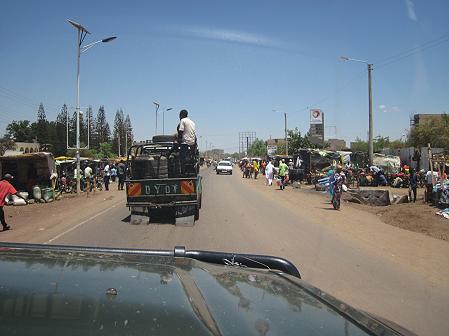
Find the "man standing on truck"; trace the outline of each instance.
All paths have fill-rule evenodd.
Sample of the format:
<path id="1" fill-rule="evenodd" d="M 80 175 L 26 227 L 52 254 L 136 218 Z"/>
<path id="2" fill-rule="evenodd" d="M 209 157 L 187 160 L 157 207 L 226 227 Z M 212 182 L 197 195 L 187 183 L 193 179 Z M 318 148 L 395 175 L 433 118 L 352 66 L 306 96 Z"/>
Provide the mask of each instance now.
<path id="1" fill-rule="evenodd" d="M 181 169 L 181 173 L 184 174 L 185 172 L 185 164 L 188 152 L 190 147 L 196 147 L 197 139 L 196 135 L 195 124 L 188 116 L 188 111 L 184 109 L 179 113 L 180 122 L 178 126 L 178 142 L 180 145 L 180 153 Z"/>

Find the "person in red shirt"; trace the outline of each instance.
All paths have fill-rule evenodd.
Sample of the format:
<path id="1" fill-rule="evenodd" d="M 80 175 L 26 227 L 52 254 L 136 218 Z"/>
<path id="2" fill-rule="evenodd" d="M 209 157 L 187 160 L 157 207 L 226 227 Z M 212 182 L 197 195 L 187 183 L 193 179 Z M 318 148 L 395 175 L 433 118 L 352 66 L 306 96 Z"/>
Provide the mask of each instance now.
<path id="1" fill-rule="evenodd" d="M 3 231 L 6 231 L 10 229 L 10 226 L 6 223 L 4 213 L 3 207 L 5 204 L 5 199 L 9 194 L 13 194 L 18 196 L 26 201 L 16 190 L 11 184 L 10 182 L 13 178 L 13 176 L 9 174 L 5 174 L 3 178 L 4 179 L 0 181 L 0 221 L 3 227 Z"/>

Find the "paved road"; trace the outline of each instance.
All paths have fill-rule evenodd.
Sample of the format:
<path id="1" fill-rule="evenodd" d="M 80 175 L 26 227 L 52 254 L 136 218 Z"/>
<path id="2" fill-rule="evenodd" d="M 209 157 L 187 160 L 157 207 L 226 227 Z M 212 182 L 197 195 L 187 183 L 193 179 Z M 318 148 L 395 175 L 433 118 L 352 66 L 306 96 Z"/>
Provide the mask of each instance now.
<path id="1" fill-rule="evenodd" d="M 297 265 L 305 280 L 358 307 L 395 321 L 422 335 L 449 335 L 449 300 L 448 287 L 429 281 L 418 274 L 366 249 L 360 242 L 346 239 L 332 230 L 326 228 L 325 223 L 318 225 L 310 216 L 286 207 L 282 202 L 275 201 L 254 188 L 236 172 L 233 176 L 216 176 L 211 169 L 203 169 L 204 183 L 203 206 L 200 219 L 194 227 L 177 227 L 163 222 L 152 225 L 130 225 L 127 221 L 129 213 L 120 201 L 74 225 L 66 226 L 43 233 L 35 241 L 60 244 L 171 249 L 176 245 L 183 245 L 190 249 L 204 249 L 276 255 L 287 258 Z"/>

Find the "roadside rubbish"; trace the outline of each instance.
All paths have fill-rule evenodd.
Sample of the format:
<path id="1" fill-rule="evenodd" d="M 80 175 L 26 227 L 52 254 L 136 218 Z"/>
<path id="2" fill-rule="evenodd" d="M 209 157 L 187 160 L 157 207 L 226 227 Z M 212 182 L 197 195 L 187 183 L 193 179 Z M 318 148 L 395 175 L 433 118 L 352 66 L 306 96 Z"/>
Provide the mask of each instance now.
<path id="1" fill-rule="evenodd" d="M 23 199 L 15 195 L 12 195 L 13 205 L 16 206 L 26 205 L 26 201 Z"/>
<path id="2" fill-rule="evenodd" d="M 32 189 L 33 191 L 33 198 L 36 200 L 40 200 L 42 198 L 42 194 L 41 190 L 39 186 L 35 185 L 35 187 L 34 185 Z"/>
<path id="3" fill-rule="evenodd" d="M 436 214 L 437 215 L 443 216 L 444 218 L 449 219 L 449 208 L 445 208 L 445 209 L 437 211 Z"/>

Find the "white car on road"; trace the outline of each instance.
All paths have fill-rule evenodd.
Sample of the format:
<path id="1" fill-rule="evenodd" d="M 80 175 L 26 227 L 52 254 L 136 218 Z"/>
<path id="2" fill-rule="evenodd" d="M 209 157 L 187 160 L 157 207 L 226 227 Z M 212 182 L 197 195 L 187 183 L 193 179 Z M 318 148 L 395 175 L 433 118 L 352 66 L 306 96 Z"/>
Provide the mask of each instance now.
<path id="1" fill-rule="evenodd" d="M 230 161 L 220 161 L 217 166 L 216 168 L 216 172 L 217 174 L 224 173 L 232 175 L 232 169 L 233 171 L 232 164 Z"/>

